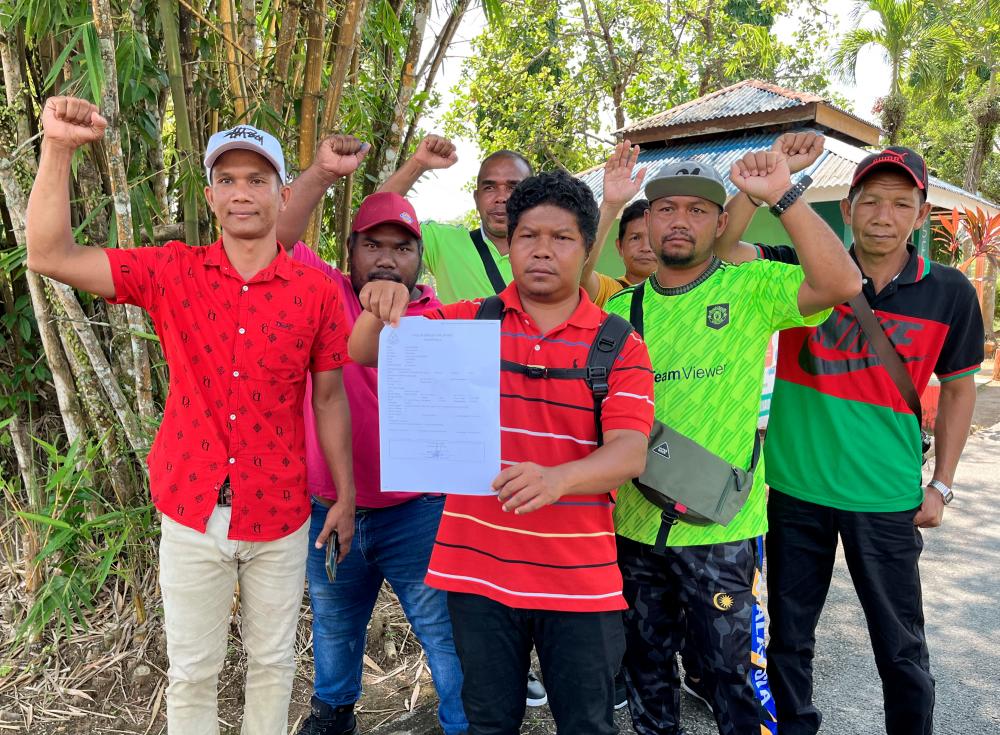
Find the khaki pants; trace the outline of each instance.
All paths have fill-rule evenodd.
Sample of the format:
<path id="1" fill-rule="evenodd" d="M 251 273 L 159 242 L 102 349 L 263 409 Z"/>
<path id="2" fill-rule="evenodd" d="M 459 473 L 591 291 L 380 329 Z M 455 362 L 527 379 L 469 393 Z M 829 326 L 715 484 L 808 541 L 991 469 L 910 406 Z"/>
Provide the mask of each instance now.
<path id="1" fill-rule="evenodd" d="M 308 552 L 308 523 L 286 537 L 268 543 L 227 540 L 231 508 L 216 507 L 204 535 L 164 516 L 161 523 L 160 576 L 169 663 L 166 697 L 169 735 L 218 735 L 217 712 L 218 677 L 226 655 L 233 594 L 238 580 L 241 600 L 241 635 L 248 657 L 242 735 L 286 735 L 288 710 L 294 674 L 294 639 L 304 587 L 305 564 Z"/>

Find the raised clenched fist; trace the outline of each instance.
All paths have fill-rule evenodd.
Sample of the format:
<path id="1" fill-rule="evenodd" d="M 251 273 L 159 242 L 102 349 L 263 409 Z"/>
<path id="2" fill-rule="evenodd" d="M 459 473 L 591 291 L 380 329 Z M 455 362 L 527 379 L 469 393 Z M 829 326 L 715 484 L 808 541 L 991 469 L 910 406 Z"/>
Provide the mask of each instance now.
<path id="1" fill-rule="evenodd" d="M 94 104 L 82 99 L 70 97 L 52 97 L 47 100 L 43 109 L 42 120 L 45 141 L 51 145 L 56 145 L 70 150 L 74 150 L 84 145 L 100 140 L 103 136 L 108 124 L 106 119 L 102 117 Z"/>
<path id="2" fill-rule="evenodd" d="M 772 146 L 771 150 L 785 157 L 791 174 L 806 169 L 816 161 L 824 149 L 825 136 L 814 132 L 802 131 L 782 134 Z"/>
<path id="3" fill-rule="evenodd" d="M 735 162 L 731 167 L 730 178 L 737 188 L 756 200 L 762 200 L 773 206 L 791 186 L 788 164 L 784 155 L 770 151 L 751 151 Z"/>
<path id="4" fill-rule="evenodd" d="M 334 180 L 348 175 L 358 168 L 370 149 L 370 145 L 353 136 L 336 134 L 326 138 L 320 143 L 313 163 Z"/>
<path id="5" fill-rule="evenodd" d="M 413 156 L 413 160 L 426 170 L 446 169 L 458 161 L 455 145 L 447 138 L 433 134 L 429 134 L 421 140 Z"/>

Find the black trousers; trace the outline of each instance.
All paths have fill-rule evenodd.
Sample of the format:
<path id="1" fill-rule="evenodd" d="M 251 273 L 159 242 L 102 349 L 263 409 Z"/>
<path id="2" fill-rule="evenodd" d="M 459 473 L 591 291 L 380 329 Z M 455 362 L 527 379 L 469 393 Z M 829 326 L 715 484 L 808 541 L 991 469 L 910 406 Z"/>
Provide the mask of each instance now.
<path id="1" fill-rule="evenodd" d="M 771 488 L 769 499 L 769 532 L 766 538 L 768 598 L 770 640 L 767 650 L 769 676 L 777 710 L 780 735 L 816 735 L 822 716 L 812 702 L 812 677 L 816 627 L 829 590 L 839 535 L 854 585 L 864 612 L 883 689 L 886 731 L 890 735 L 931 735 L 935 694 L 925 636 L 918 562 L 923 545 L 921 534 L 913 524 L 914 511 L 871 513 L 841 511 L 796 499 Z"/>
<path id="2" fill-rule="evenodd" d="M 479 595 L 447 593 L 456 650 L 463 669 L 462 699 L 470 727 L 468 735 L 518 735 L 526 706 L 526 680 L 532 646 L 537 650 L 543 681 L 558 733 L 562 735 L 615 735 L 618 731 L 614 723 L 614 676 L 620 665 L 625 645 L 621 613 L 617 611 L 581 613 L 512 608 Z"/>
<path id="3" fill-rule="evenodd" d="M 624 668 L 633 728 L 638 735 L 676 735 L 680 730 L 680 685 L 676 653 L 687 643 L 697 655 L 721 735 L 760 735 L 762 711 L 751 678 L 751 660 L 754 595 L 753 583 L 757 559 L 756 540 L 750 539 L 738 542 L 688 547 L 667 548 L 663 551 L 618 536 L 618 552 L 628 610 L 625 615 L 627 645 Z"/>

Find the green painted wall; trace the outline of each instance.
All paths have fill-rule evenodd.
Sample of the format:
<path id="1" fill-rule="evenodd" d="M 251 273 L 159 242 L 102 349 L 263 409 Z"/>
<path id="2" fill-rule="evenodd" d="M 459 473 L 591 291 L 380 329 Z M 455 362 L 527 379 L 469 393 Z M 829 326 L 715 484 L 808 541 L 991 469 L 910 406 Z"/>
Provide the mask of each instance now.
<path id="1" fill-rule="evenodd" d="M 603 250 L 595 268 L 599 272 L 615 278 L 623 276 L 625 271 L 623 263 L 620 258 L 615 244 L 618 228 L 618 221 L 616 220 Z"/>
<path id="2" fill-rule="evenodd" d="M 749 242 L 758 242 L 771 245 L 791 244 L 790 238 L 778 219 L 771 214 L 766 208 L 761 207 L 755 214 L 742 239 Z M 851 237 L 850 229 L 843 221 L 839 208 L 839 202 L 818 202 L 811 204 L 813 208 L 845 244 L 849 244 Z"/>

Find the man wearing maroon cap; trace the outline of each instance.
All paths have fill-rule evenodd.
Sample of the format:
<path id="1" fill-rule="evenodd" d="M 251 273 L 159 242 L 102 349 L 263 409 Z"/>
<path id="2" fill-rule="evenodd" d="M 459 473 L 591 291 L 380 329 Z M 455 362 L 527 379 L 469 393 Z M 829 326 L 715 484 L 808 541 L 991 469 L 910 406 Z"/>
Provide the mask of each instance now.
<path id="1" fill-rule="evenodd" d="M 387 580 L 398 597 L 415 634 L 425 652 L 439 698 L 438 718 L 446 735 L 458 735 L 468 728 L 461 700 L 462 671 L 455 651 L 445 594 L 423 583 L 444 503 L 444 496 L 380 493 L 377 370 L 352 363 L 344 367 L 344 384 L 351 410 L 353 459 L 356 467 L 357 504 L 354 543 L 337 568 L 334 581 L 328 578 L 324 552 L 311 545 L 307 569 L 312 610 L 315 673 L 311 712 L 297 735 L 346 735 L 358 731 L 353 707 L 360 696 L 366 631 L 382 581 Z M 403 284 L 411 294 L 407 315 L 417 315 L 441 305 L 430 286 L 417 284 L 423 247 L 420 226 L 410 202 L 396 193 L 376 193 L 364 199 L 356 215 L 349 240 L 350 272 L 349 277 L 324 262 L 301 241 L 290 250 L 294 259 L 323 271 L 338 285 L 349 327 L 363 310 L 357 295 L 368 282 L 384 280 Z M 313 426 L 308 389 L 305 398 L 307 478 L 312 498 L 311 538 L 320 533 L 329 508 L 339 496 Z M 354 151 L 358 142 L 347 136 L 336 136 L 323 144 Z"/>
<path id="2" fill-rule="evenodd" d="M 771 617 L 768 669 L 781 735 L 816 735 L 822 716 L 811 700 L 815 629 L 828 592 L 839 538 L 866 619 L 883 688 L 886 730 L 891 735 L 925 735 L 932 732 L 935 694 L 925 636 L 918 562 L 923 544 L 920 529 L 940 526 L 952 493 L 952 480 L 969 431 L 976 395 L 974 376 L 983 358 L 983 323 L 974 288 L 960 271 L 923 259 L 909 242 L 929 214 L 927 169 L 922 158 L 909 148 L 892 147 L 868 156 L 856 166 L 848 196 L 841 203 L 841 211 L 855 238 L 851 253 L 862 273 L 863 295 L 901 359 L 919 395 L 934 372 L 942 385 L 934 436 L 935 460 L 932 480 L 923 486 L 920 425 L 861 328 L 851 305 L 841 303 L 824 325 L 781 332 L 777 373 L 765 452 L 769 495 L 768 604 Z M 759 257 L 797 263 L 794 249 L 737 243 L 721 256 L 739 262 Z M 730 207 L 730 224 L 742 233 L 753 209 L 741 201 L 738 223 Z"/>

